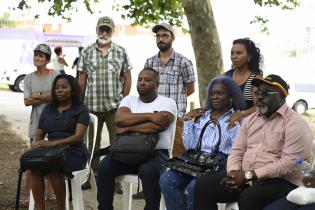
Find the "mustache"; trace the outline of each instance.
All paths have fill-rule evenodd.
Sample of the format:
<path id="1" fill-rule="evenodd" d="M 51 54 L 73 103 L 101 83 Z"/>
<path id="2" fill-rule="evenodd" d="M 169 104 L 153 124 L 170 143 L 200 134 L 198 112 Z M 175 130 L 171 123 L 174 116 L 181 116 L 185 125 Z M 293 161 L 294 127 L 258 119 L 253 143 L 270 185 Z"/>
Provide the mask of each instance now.
<path id="1" fill-rule="evenodd" d="M 106 36 L 100 36 L 97 38 L 102 39 L 106 39 L 106 40 L 110 38 Z"/>

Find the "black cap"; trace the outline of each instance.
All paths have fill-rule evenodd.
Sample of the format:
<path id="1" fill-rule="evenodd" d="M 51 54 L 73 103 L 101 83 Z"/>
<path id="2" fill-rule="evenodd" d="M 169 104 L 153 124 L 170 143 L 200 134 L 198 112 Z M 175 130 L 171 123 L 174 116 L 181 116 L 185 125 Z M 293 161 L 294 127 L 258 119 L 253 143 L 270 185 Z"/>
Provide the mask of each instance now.
<path id="1" fill-rule="evenodd" d="M 258 78 L 253 79 L 251 83 L 253 86 L 258 87 L 261 83 L 265 83 L 276 87 L 286 96 L 288 95 L 289 87 L 287 83 L 279 76 L 274 74 L 273 74 L 266 76 L 264 79 Z"/>

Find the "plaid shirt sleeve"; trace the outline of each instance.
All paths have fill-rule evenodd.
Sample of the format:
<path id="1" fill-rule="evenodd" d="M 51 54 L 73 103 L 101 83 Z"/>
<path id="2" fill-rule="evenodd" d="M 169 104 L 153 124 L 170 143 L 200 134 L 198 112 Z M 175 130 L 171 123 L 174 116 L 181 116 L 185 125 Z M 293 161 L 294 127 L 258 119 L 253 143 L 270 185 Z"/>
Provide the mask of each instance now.
<path id="1" fill-rule="evenodd" d="M 131 65 L 129 57 L 126 51 L 124 51 L 124 55 L 122 67 L 122 71 L 125 72 L 132 69 L 132 65 Z"/>
<path id="2" fill-rule="evenodd" d="M 84 57 L 85 51 L 83 50 L 78 60 L 77 69 L 79 71 L 85 71 L 83 72 L 87 71 L 87 70 Z"/>
<path id="3" fill-rule="evenodd" d="M 185 84 L 195 82 L 196 80 L 195 76 L 192 62 L 189 60 L 185 61 L 187 62 L 183 62 L 182 66 L 183 80 Z"/>

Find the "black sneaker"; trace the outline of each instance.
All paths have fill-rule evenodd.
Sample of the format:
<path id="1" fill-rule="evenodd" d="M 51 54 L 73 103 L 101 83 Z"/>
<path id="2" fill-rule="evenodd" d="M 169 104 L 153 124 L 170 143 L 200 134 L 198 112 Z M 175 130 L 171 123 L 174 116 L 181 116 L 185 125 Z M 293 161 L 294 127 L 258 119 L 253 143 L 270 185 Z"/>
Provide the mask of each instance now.
<path id="1" fill-rule="evenodd" d="M 132 195 L 132 198 L 136 200 L 139 200 L 144 199 L 144 195 L 142 190 L 141 192 L 139 192 L 135 194 Z"/>

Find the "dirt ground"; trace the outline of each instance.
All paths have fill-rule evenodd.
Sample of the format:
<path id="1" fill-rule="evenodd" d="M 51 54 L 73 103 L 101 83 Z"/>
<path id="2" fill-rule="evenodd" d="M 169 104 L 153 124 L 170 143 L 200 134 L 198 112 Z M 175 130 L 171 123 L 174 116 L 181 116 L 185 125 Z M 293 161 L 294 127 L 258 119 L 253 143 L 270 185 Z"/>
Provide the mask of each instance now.
<path id="1" fill-rule="evenodd" d="M 27 148 L 27 146 L 20 136 L 19 136 L 12 131 L 10 127 L 10 124 L 3 120 L 3 116 L 0 116 L 0 160 L 1 164 L 0 177 L 0 210 L 9 210 L 14 209 L 15 203 L 15 199 L 17 184 L 19 163 L 18 160 L 21 155 Z"/>
<path id="2" fill-rule="evenodd" d="M 0 210 L 11 210 L 15 209 L 15 203 L 17 184 L 19 164 L 19 158 L 28 147 L 24 140 L 12 129 L 10 123 L 6 122 L 4 116 L 0 115 L 0 160 L 1 164 L 0 177 Z M 96 199 L 95 194 L 90 190 L 83 191 L 85 209 L 91 210 L 96 209 L 94 201 Z M 120 210 L 122 209 L 122 195 L 115 194 L 114 203 L 115 209 Z M 143 209 L 144 205 L 144 200 L 133 200 L 132 205 L 135 210 Z M 51 203 L 47 202 L 46 207 L 47 210 L 52 210 L 55 208 Z M 26 210 L 29 208 L 24 208 L 20 207 L 20 210 Z M 134 193 L 136 192 L 136 185 L 133 189 Z M 22 187 L 25 184 L 23 178 Z M 21 193 L 25 193 L 22 189 Z"/>

